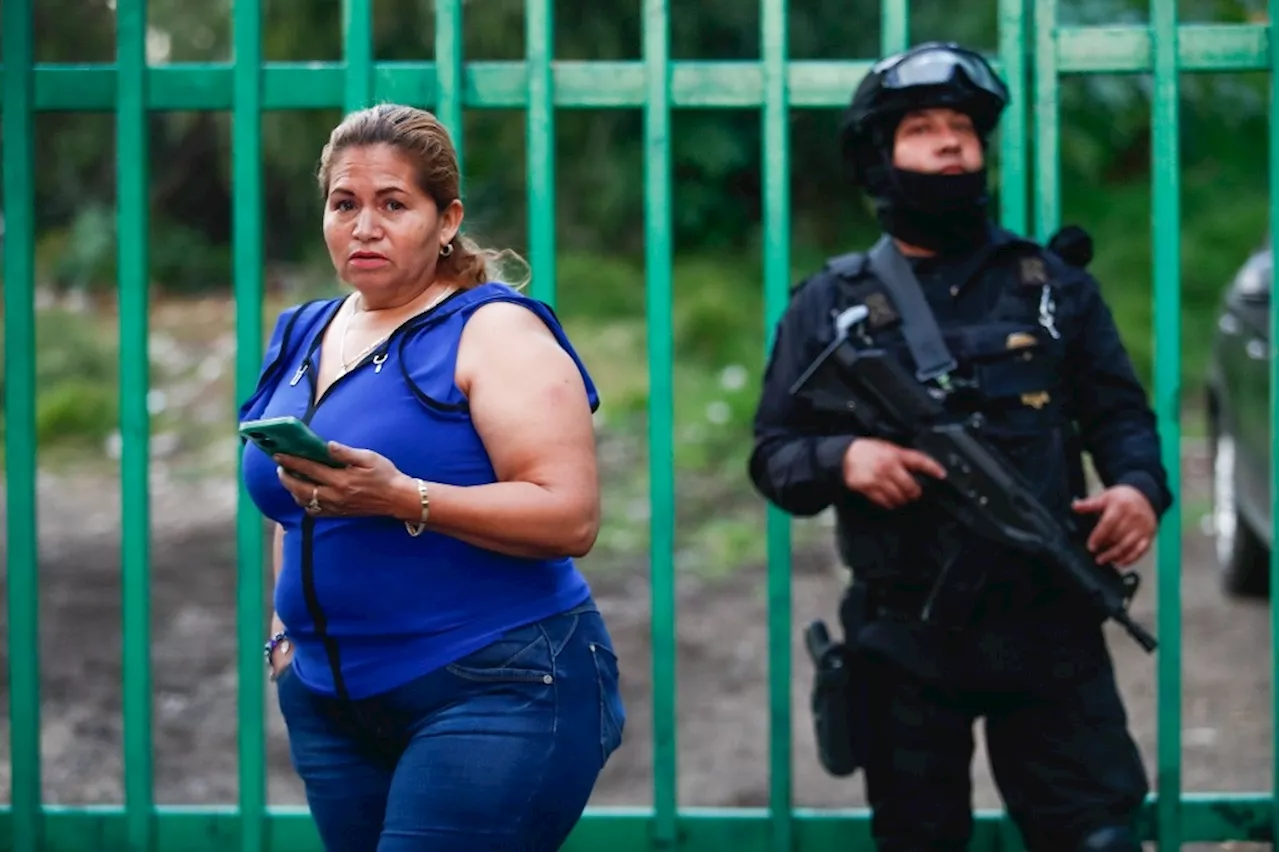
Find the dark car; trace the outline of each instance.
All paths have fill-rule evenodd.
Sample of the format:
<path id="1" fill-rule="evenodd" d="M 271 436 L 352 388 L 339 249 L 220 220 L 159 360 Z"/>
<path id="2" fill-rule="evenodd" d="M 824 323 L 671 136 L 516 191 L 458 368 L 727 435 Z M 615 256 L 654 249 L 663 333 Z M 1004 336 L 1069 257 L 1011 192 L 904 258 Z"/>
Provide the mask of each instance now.
<path id="1" fill-rule="evenodd" d="M 1270 318 L 1273 263 L 1270 249 L 1255 252 L 1242 266 L 1223 295 L 1214 332 L 1207 381 L 1207 409 L 1212 471 L 1212 534 L 1215 540 L 1217 561 L 1225 590 L 1232 595 L 1266 596 L 1270 583 L 1270 554 L 1273 543 L 1271 488 L 1274 477 L 1271 447 L 1270 352 Z"/>

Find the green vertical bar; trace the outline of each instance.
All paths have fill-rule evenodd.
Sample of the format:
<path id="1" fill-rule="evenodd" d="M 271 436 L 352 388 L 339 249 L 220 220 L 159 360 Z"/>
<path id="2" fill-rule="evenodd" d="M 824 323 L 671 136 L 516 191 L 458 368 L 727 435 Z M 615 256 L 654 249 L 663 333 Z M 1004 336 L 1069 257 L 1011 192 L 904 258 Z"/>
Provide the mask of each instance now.
<path id="1" fill-rule="evenodd" d="M 343 0 L 343 15 L 345 55 L 345 71 L 344 105 L 347 112 L 355 111 L 371 105 L 373 100 L 374 65 L 372 19 L 372 0 Z"/>
<path id="2" fill-rule="evenodd" d="M 767 337 L 787 305 L 790 279 L 790 175 L 787 0 L 761 0 L 761 37 L 764 85 L 762 119 L 765 239 L 764 252 L 764 318 Z M 791 806 L 793 796 L 790 640 L 791 628 L 790 523 L 787 515 L 770 504 L 767 509 L 769 703 L 770 707 L 770 801 L 773 851 L 788 852 L 792 849 L 793 835 Z"/>
<path id="3" fill-rule="evenodd" d="M 555 150 L 554 81 L 551 63 L 554 50 L 552 0 L 526 0 L 526 59 L 528 71 L 529 104 L 526 116 L 529 232 L 532 279 L 531 295 L 554 307 L 556 294 L 555 223 L 556 208 L 555 193 Z"/>
<path id="4" fill-rule="evenodd" d="M 999 129 L 1000 154 L 999 219 L 1002 226 L 1016 233 L 1026 235 L 1029 227 L 1028 214 L 1027 130 L 1028 126 L 1027 45 L 1027 0 L 998 0 L 998 53 L 1010 99 Z M 1012 849 L 1022 849 L 1021 838 L 1006 811 L 998 829 L 1002 847 Z"/>
<path id="5" fill-rule="evenodd" d="M 1027 129 L 1028 125 L 1027 46 L 1027 0 L 998 0 L 998 51 L 1010 98 L 999 132 L 1000 146 L 1000 203 L 999 218 L 1002 226 L 1016 233 L 1026 235 L 1029 227 L 1028 216 Z M 1021 839 L 1013 822 L 1006 812 L 998 829 L 1002 845 L 1010 850 L 1022 848 Z"/>
<path id="6" fill-rule="evenodd" d="M 1154 79 L 1152 157 L 1152 180 L 1154 291 L 1155 406 L 1162 442 L 1162 455 L 1175 496 L 1180 493 L 1181 341 L 1179 91 L 1177 5 L 1166 0 L 1151 0 L 1150 11 Z M 1167 514 L 1157 536 L 1157 626 L 1162 645 L 1157 660 L 1157 820 L 1160 850 L 1175 850 L 1181 847 L 1181 593 L 1181 512 L 1175 511 Z"/>
<path id="7" fill-rule="evenodd" d="M 464 134 L 462 104 L 463 86 L 462 0 L 436 0 L 435 62 L 436 66 L 436 115 L 451 134 L 457 155 L 460 175 L 465 175 L 464 156 Z"/>
<path id="8" fill-rule="evenodd" d="M 999 35 L 999 53 L 1010 95 L 1010 102 L 1000 129 L 1001 160 L 1000 181 L 1000 219 L 1003 226 L 1016 233 L 1025 234 L 1028 226 L 1027 193 L 1027 99 L 1025 43 L 1027 34 L 1025 7 L 1025 0 L 1000 0 L 998 25 Z"/>
<path id="9" fill-rule="evenodd" d="M 883 56 L 906 49 L 909 45 L 909 15 L 908 0 L 881 0 L 881 51 Z"/>
<path id="10" fill-rule="evenodd" d="M 7 575 L 12 831 L 12 852 L 37 852 L 41 847 L 41 759 L 38 603 L 38 550 L 36 469 L 37 447 L 35 420 L 34 197 L 33 27 L 32 0 L 6 0 L 3 7 L 3 209 L 5 214 L 3 295 L 5 443 L 7 510 Z"/>
<path id="11" fill-rule="evenodd" d="M 674 848 L 677 842 L 676 666 L 674 548 L 675 508 L 673 443 L 672 220 L 670 101 L 669 14 L 666 0 L 643 0 L 643 51 L 645 67 L 645 204 L 648 366 L 650 390 L 648 439 L 651 513 L 651 578 L 655 821 L 653 837 L 656 849 Z"/>
<path id="12" fill-rule="evenodd" d="M 1280 350 L 1274 342 L 1280 340 L 1280 312 L 1275 306 L 1280 293 L 1280 177 L 1280 85 L 1280 0 L 1270 0 L 1271 67 L 1270 128 L 1270 213 L 1272 269 L 1271 296 L 1271 348 L 1270 413 L 1271 421 L 1270 480 L 1271 492 L 1272 530 L 1280 529 L 1280 400 Z M 1273 751 L 1272 812 L 1280 806 L 1280 764 L 1280 696 L 1280 604 L 1280 549 L 1271 547 L 1271 564 L 1270 603 L 1272 651 L 1272 741 Z"/>
<path id="13" fill-rule="evenodd" d="M 149 302 L 148 195 L 148 116 L 146 102 L 147 0 L 119 0 L 117 7 L 117 120 L 118 280 L 120 315 L 120 381 L 122 452 L 123 670 L 124 759 L 127 847 L 136 852 L 153 848 L 153 794 L 149 579 L 149 421 L 148 306 Z"/>
<path id="14" fill-rule="evenodd" d="M 1056 30 L 1057 0 L 1034 0 L 1035 50 L 1034 86 L 1036 95 L 1035 108 L 1035 176 L 1036 240 L 1046 242 L 1058 225 L 1060 210 L 1059 127 L 1059 87 L 1056 50 Z"/>
<path id="15" fill-rule="evenodd" d="M 236 399 L 245 400 L 255 388 L 262 355 L 262 175 L 261 124 L 262 0 L 241 0 L 233 8 L 234 42 L 232 160 L 234 194 L 232 211 L 237 340 L 236 361 Z M 241 827 L 241 852 L 262 852 L 265 848 L 265 812 L 267 795 L 265 761 L 263 639 L 263 546 L 262 521 L 240 480 L 236 524 L 238 568 L 237 572 L 239 792 Z"/>
<path id="16" fill-rule="evenodd" d="M 999 219 L 1002 226 L 1016 233 L 1026 235 L 1029 227 L 1028 217 L 1027 130 L 1028 126 L 1027 45 L 1027 0 L 998 0 L 998 53 L 1010 99 L 999 129 L 1000 155 Z M 1021 848 L 1021 840 L 1012 821 L 1006 812 L 999 828 L 1002 843 L 1010 849 Z"/>

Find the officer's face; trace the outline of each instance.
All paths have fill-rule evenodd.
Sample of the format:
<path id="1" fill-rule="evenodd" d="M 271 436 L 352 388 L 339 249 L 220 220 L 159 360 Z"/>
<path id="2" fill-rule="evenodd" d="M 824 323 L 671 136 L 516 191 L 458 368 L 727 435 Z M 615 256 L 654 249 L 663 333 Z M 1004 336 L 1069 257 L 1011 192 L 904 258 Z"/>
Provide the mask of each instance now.
<path id="1" fill-rule="evenodd" d="M 977 171 L 983 164 L 983 149 L 971 119 L 965 114 L 946 108 L 934 108 L 908 113 L 896 128 L 894 143 L 894 165 L 901 170 L 930 174 L 954 174 Z"/>

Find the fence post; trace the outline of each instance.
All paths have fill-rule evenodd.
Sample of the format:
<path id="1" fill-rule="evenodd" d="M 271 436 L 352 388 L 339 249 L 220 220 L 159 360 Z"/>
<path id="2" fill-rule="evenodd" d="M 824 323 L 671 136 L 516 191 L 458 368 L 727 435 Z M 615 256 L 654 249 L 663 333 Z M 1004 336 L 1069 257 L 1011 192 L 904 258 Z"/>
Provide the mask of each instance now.
<path id="1" fill-rule="evenodd" d="M 41 826 L 42 777 L 41 762 L 36 453 L 34 259 L 34 65 L 32 0 L 6 0 L 3 6 L 3 154 L 4 374 L 8 628 L 12 831 L 13 852 L 35 852 L 42 847 Z"/>

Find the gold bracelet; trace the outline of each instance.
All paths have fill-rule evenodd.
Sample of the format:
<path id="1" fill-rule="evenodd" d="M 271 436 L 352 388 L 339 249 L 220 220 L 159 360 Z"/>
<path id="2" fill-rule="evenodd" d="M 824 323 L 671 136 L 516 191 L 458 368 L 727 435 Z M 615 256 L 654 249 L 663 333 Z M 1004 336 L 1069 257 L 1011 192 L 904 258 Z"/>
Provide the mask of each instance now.
<path id="1" fill-rule="evenodd" d="M 405 522 L 407 532 L 412 536 L 419 536 L 423 531 L 430 512 L 429 497 L 426 484 L 421 478 L 415 478 L 415 482 L 418 490 L 421 508 L 420 518 L 417 523 Z"/>

